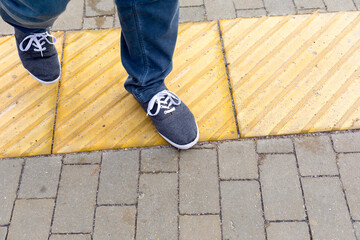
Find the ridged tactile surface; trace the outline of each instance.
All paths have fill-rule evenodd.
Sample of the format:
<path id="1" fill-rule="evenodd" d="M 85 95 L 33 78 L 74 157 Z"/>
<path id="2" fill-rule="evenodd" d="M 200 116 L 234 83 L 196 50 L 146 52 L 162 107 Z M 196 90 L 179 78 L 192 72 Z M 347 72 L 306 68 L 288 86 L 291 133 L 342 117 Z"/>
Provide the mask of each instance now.
<path id="1" fill-rule="evenodd" d="M 112 29 L 100 31 L 86 31 L 67 33 L 64 51 L 63 70 L 60 91 L 54 143 L 54 153 L 72 152 L 131 147 L 162 145 L 166 143 L 157 133 L 149 118 L 134 99 L 123 87 L 127 75 L 121 64 L 119 43 L 121 31 Z M 237 138 L 235 119 L 233 113 L 217 26 L 216 22 L 210 23 L 186 24 L 180 26 L 177 47 L 174 59 L 174 70 L 166 80 L 168 88 L 178 94 L 194 113 L 197 119 L 200 130 L 200 140 L 213 140 Z"/>
<path id="2" fill-rule="evenodd" d="M 225 20 L 221 21 L 221 28 L 223 36 L 226 55 L 229 65 L 229 70 L 241 137 L 245 137 L 305 133 L 319 131 L 341 130 L 359 128 L 360 122 L 360 12 L 341 13 L 259 18 L 255 19 L 245 19 Z"/>
<path id="3" fill-rule="evenodd" d="M 0 40 L 0 103 L 0 157 L 14 157 L 47 154 L 51 154 L 52 137 L 55 115 L 58 83 L 50 85 L 44 85 L 39 83 L 31 77 L 23 67 L 19 60 L 14 37 L 2 37 Z M 53 33 L 57 40 L 56 46 L 61 58 L 63 42 L 63 32 Z"/>

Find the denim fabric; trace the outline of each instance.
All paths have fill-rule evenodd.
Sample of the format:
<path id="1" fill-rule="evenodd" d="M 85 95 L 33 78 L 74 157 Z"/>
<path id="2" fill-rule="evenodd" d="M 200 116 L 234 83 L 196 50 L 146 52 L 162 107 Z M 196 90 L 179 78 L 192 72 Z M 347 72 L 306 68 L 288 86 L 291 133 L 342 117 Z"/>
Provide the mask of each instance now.
<path id="1" fill-rule="evenodd" d="M 147 102 L 157 93 L 165 89 L 164 79 L 172 71 L 172 59 L 177 37 L 179 12 L 179 4 L 178 0 L 115 0 L 119 16 L 122 29 L 121 44 L 121 55 L 122 63 L 129 75 L 125 83 L 125 88 L 140 102 Z M 69 0 L 0 0 L 0 13 L 4 20 L 24 32 L 28 33 L 34 30 L 45 29 L 52 26 L 57 17 L 64 11 Z"/>

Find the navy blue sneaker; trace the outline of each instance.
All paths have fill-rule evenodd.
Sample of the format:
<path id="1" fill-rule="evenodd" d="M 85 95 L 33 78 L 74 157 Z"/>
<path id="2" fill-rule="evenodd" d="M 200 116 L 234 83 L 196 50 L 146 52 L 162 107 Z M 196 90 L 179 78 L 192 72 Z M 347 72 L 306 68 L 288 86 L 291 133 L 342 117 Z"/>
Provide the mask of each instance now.
<path id="1" fill-rule="evenodd" d="M 177 95 L 167 90 L 163 90 L 155 95 L 149 102 L 140 104 L 150 117 L 157 130 L 162 137 L 173 146 L 179 149 L 189 149 L 197 143 L 199 139 L 199 132 L 197 124 L 193 115 L 189 109 L 180 99 Z"/>
<path id="2" fill-rule="evenodd" d="M 42 33 L 36 33 L 26 34 L 15 28 L 15 35 L 18 53 L 22 64 L 29 74 L 39 82 L 43 84 L 51 84 L 55 83 L 60 79 L 61 71 L 60 61 L 56 49 L 54 45 L 57 39 L 46 31 Z"/>

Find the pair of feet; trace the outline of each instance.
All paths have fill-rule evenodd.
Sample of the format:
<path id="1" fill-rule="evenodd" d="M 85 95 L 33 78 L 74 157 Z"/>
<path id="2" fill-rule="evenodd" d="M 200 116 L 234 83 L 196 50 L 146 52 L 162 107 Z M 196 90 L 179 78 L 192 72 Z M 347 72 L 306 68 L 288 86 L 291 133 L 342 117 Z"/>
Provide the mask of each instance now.
<path id="1" fill-rule="evenodd" d="M 161 136 L 173 146 L 180 149 L 188 149 L 197 143 L 199 136 L 199 131 L 194 116 L 188 108 L 180 99 L 177 95 L 167 90 L 163 90 L 152 97 L 150 101 L 145 103 L 139 102 L 141 106 L 147 113 Z M 56 38 L 47 32 L 27 34 L 15 29 L 15 35 L 18 52 L 21 62 L 30 75 L 42 84 L 51 84 L 55 83 L 60 79 L 61 73 L 61 67 L 58 55 L 55 46 Z"/>

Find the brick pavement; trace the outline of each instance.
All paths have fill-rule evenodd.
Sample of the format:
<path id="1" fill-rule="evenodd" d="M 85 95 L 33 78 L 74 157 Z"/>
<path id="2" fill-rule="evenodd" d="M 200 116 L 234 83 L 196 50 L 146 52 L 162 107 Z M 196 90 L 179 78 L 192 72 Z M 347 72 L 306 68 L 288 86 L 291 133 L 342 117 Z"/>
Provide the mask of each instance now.
<path id="1" fill-rule="evenodd" d="M 170 147 L 159 147 L 117 150 L 23 158 L 0 159 L 0 240 L 47 240 L 160 239 L 168 240 L 211 239 L 217 240 L 258 239 L 278 240 L 287 239 L 323 239 L 360 240 L 360 141 L 353 141 L 360 137 L 359 130 L 335 133 L 324 133 L 219 142 L 202 143 L 187 151 L 178 151 Z"/>

